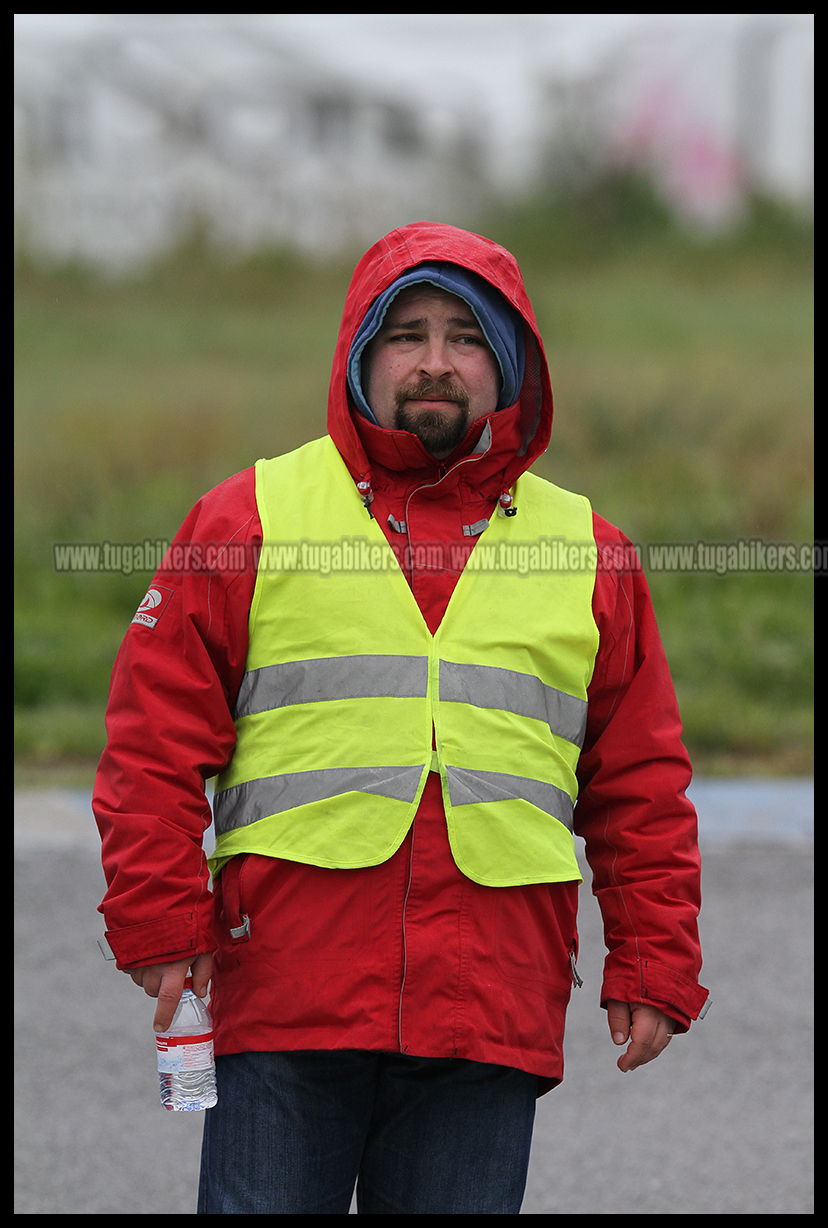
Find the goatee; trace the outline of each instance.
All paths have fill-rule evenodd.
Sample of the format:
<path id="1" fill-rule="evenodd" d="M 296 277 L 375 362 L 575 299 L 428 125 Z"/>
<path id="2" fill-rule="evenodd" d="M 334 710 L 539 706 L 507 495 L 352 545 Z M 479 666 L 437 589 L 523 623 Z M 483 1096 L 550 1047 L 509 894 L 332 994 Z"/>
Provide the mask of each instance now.
<path id="1" fill-rule="evenodd" d="M 425 382 L 398 390 L 396 398 L 395 428 L 413 433 L 428 451 L 438 459 L 448 456 L 462 441 L 468 428 L 469 399 L 466 393 L 449 384 Z M 438 399 L 453 403 L 444 410 L 418 410 L 409 408 L 408 401 Z"/>

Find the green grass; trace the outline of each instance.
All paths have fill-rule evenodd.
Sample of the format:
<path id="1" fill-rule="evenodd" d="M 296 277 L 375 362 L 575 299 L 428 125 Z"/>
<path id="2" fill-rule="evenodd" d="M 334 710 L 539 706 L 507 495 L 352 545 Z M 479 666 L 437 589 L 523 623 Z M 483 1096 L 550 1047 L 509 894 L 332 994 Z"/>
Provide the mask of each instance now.
<path id="1" fill-rule="evenodd" d="M 52 542 L 170 538 L 202 492 L 261 456 L 279 454 L 325 431 L 328 375 L 351 264 L 311 264 L 281 253 L 262 253 L 236 264 L 220 261 L 195 242 L 130 282 L 105 282 L 77 268 L 47 269 L 21 257 L 16 270 L 15 609 L 15 753 L 21 780 L 41 773 L 88 774 L 103 747 L 103 712 L 113 656 L 150 576 L 70 576 L 54 573 Z M 476 227 L 512 248 L 519 257 L 546 345 L 557 408 L 552 444 L 535 471 L 589 497 L 595 509 L 640 542 L 751 539 L 798 542 L 812 538 L 812 236 L 807 229 L 760 206 L 740 233 L 707 243 L 682 236 L 644 202 L 616 218 L 600 193 L 578 208 L 528 206 Z M 802 575 L 650 575 L 650 583 L 696 769 L 701 772 L 799 773 L 812 771 L 812 580 Z"/>

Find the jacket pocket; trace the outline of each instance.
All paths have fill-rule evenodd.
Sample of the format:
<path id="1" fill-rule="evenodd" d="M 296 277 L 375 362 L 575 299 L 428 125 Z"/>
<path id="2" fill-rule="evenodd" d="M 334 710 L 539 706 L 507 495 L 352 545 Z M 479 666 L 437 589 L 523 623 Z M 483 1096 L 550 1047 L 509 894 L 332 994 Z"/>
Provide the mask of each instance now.
<path id="1" fill-rule="evenodd" d="M 560 884 L 535 884 L 498 889 L 495 934 L 495 961 L 504 980 L 524 987 L 554 1001 L 568 1000 L 573 984 L 577 985 L 575 966 L 577 944 L 575 919 L 577 904 L 577 888 L 568 882 Z"/>

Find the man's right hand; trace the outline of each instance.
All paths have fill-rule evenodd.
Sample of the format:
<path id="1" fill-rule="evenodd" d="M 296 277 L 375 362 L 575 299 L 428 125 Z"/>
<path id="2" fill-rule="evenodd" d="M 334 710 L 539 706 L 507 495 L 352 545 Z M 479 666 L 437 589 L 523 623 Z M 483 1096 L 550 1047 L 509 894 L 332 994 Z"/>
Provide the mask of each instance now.
<path id="1" fill-rule="evenodd" d="M 194 992 L 199 998 L 206 995 L 212 972 L 212 954 L 202 953 L 192 959 L 157 964 L 131 970 L 129 975 L 137 985 L 142 986 L 147 995 L 157 999 L 158 1003 L 153 1022 L 153 1029 L 157 1032 L 165 1032 L 170 1026 L 183 991 L 186 976 L 192 975 Z"/>

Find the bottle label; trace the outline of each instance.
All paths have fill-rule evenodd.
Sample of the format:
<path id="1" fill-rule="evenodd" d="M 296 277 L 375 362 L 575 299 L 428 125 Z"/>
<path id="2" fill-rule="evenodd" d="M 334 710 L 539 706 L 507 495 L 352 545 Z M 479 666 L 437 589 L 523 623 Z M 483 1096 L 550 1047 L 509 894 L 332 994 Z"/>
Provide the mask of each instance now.
<path id="1" fill-rule="evenodd" d="M 159 1073 L 169 1074 L 193 1070 L 209 1069 L 214 1063 L 213 1031 L 196 1036 L 156 1036 Z"/>

